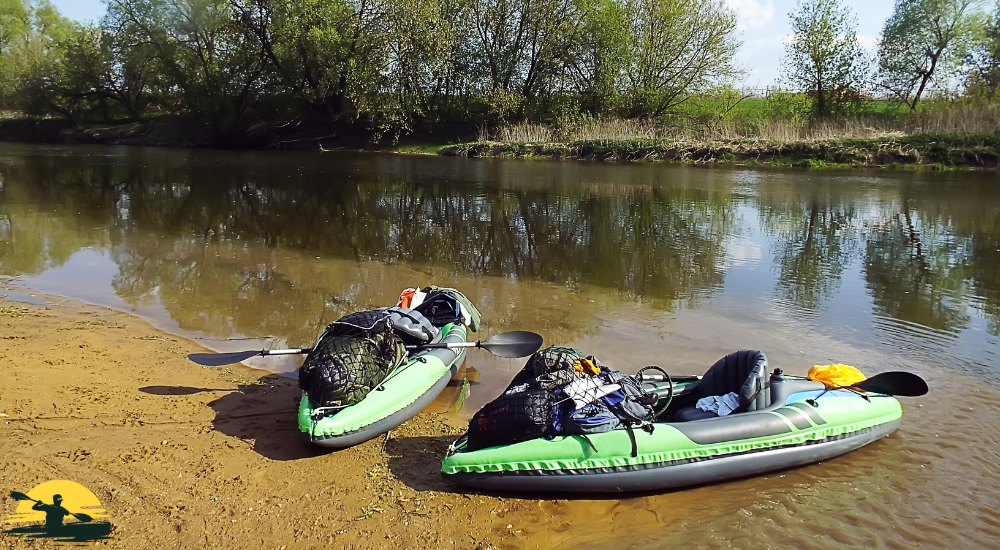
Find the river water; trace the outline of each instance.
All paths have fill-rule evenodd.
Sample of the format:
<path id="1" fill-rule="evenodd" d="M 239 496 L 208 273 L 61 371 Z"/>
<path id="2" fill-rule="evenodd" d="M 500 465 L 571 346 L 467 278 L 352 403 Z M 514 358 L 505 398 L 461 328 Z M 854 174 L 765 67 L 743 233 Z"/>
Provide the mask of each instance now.
<path id="1" fill-rule="evenodd" d="M 132 312 L 161 328 L 219 350 L 310 345 L 326 324 L 351 311 L 393 304 L 402 288 L 432 284 L 460 288 L 485 316 L 479 338 L 509 330 L 535 330 L 549 343 L 575 346 L 626 372 L 654 363 L 675 374 L 701 373 L 719 357 L 736 349 L 763 349 L 773 366 L 801 375 L 813 364 L 849 363 L 869 374 L 904 369 L 924 376 L 932 393 L 903 401 L 904 419 L 898 433 L 836 460 L 767 476 L 669 493 L 610 499 L 540 500 L 510 545 L 574 548 L 772 547 L 831 548 L 994 547 L 1000 539 L 1000 452 L 1000 366 L 1000 182 L 996 174 L 730 169 L 648 164 L 491 160 L 347 153 L 231 152 L 95 146 L 41 146 L 0 143 L 0 281 L 14 290 L 7 299 L 32 299 L 32 293 L 65 296 Z M 462 371 L 431 409 L 465 419 L 498 394 L 523 363 L 470 351 Z M 295 360 L 260 359 L 254 366 L 293 374 Z"/>

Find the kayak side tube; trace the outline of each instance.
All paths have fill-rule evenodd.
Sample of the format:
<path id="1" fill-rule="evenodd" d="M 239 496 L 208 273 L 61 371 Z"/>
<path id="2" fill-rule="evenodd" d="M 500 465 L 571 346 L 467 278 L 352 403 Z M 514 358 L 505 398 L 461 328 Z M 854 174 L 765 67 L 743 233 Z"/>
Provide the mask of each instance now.
<path id="1" fill-rule="evenodd" d="M 899 402 L 891 396 L 875 395 L 861 396 L 848 391 L 828 391 L 807 389 L 803 383 L 802 391 L 797 391 L 764 410 L 684 423 L 655 423 L 653 433 L 635 429 L 637 455 L 628 454 L 632 446 L 628 432 L 617 430 L 587 436 L 559 436 L 550 440 L 538 439 L 469 452 L 464 450 L 464 442 L 459 442 L 442 464 L 443 477 L 460 484 L 487 490 L 523 491 L 614 492 L 677 488 L 748 476 L 822 461 L 851 451 L 888 435 L 897 429 L 902 415 Z"/>
<path id="2" fill-rule="evenodd" d="M 303 438 L 313 444 L 331 448 L 343 448 L 361 443 L 391 430 L 417 414 L 433 402 L 436 397 L 442 392 L 458 369 L 465 354 L 465 348 L 435 348 L 420 351 L 410 356 L 405 363 L 393 372 L 380 388 L 372 391 L 360 402 L 342 409 L 331 415 L 313 418 L 314 411 L 305 392 L 300 399 L 298 414 L 298 425 Z M 442 327 L 442 343 L 460 343 L 466 341 L 467 328 L 459 322 Z"/>

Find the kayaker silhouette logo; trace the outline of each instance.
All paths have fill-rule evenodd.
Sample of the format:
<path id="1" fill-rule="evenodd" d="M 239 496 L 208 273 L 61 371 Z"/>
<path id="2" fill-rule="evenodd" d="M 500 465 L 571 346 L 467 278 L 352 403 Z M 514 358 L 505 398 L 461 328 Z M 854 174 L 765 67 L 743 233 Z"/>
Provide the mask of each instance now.
<path id="1" fill-rule="evenodd" d="M 73 543 L 88 542 L 109 538 L 112 526 L 108 521 L 99 521 L 110 516 L 93 493 L 85 487 L 75 482 L 63 480 L 54 480 L 40 484 L 26 493 L 11 490 L 10 497 L 18 502 L 15 512 L 5 518 L 3 534 L 10 537 L 22 537 L 28 539 L 50 539 L 57 543 Z"/>

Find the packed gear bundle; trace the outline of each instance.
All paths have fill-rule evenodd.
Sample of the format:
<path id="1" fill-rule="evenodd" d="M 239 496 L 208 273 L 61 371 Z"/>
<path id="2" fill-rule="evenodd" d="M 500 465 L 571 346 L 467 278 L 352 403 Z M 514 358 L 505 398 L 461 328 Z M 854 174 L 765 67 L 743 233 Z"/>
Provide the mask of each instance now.
<path id="1" fill-rule="evenodd" d="M 405 344 L 393 329 L 391 317 L 387 311 L 374 310 L 349 314 L 329 325 L 305 360 L 299 372 L 299 386 L 308 393 L 311 402 L 318 407 L 335 407 L 352 405 L 360 401 L 402 363 L 406 356 Z"/>
<path id="2" fill-rule="evenodd" d="M 469 425 L 466 447 L 469 451 L 542 437 L 551 438 L 560 435 L 584 435 L 604 432 L 623 427 L 631 434 L 634 427 L 651 430 L 657 396 L 645 392 L 635 378 L 603 366 L 593 357 L 585 357 L 576 349 L 552 347 L 535 352 L 500 397 L 489 403 L 475 414 Z"/>
<path id="3" fill-rule="evenodd" d="M 456 295 L 443 292 L 428 292 L 420 304 L 412 303 L 413 308 L 399 306 L 353 313 L 341 318 L 329 325 L 305 360 L 299 371 L 299 386 L 308 393 L 312 406 L 325 412 L 356 404 L 378 387 L 398 368 L 405 363 L 408 355 L 406 347 L 432 343 L 441 339 L 440 327 L 463 320 L 463 309 Z"/>

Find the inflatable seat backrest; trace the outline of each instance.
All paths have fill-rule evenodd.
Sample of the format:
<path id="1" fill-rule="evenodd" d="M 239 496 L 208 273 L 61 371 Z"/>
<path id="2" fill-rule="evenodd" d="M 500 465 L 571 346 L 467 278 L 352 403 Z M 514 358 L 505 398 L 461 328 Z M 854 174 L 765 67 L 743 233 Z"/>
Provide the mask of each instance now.
<path id="1" fill-rule="evenodd" d="M 740 408 L 735 412 L 743 412 L 762 409 L 768 405 L 765 384 L 768 369 L 767 358 L 762 351 L 742 350 L 727 355 L 714 364 L 706 373 L 699 384 L 698 389 L 700 397 L 719 396 L 732 392 L 739 394 Z"/>

